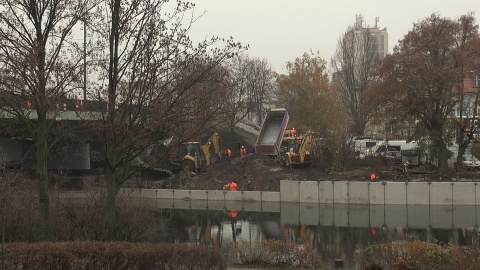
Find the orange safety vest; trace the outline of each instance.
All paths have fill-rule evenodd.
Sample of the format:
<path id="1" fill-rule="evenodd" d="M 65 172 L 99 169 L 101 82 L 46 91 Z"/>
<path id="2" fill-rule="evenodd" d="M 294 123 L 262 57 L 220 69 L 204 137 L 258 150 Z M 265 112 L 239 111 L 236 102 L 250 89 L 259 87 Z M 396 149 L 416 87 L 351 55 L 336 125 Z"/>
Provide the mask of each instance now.
<path id="1" fill-rule="evenodd" d="M 243 156 L 241 157 L 246 156 L 246 148 L 242 147 L 240 150 L 240 155 Z"/>
<path id="2" fill-rule="evenodd" d="M 231 150 L 230 149 L 226 149 L 225 153 L 228 158 L 232 157 L 231 156 Z"/>
<path id="3" fill-rule="evenodd" d="M 371 181 L 372 181 L 376 180 L 376 176 L 375 173 L 372 173 L 370 177 Z"/>
<path id="4" fill-rule="evenodd" d="M 236 183 L 232 181 L 233 182 L 231 182 L 226 185 L 225 186 L 225 187 L 230 189 L 230 191 L 236 191 L 237 187 L 237 184 Z"/>
<path id="5" fill-rule="evenodd" d="M 232 218 L 236 218 L 238 214 L 238 212 L 236 211 L 228 211 L 227 215 L 231 217 Z"/>

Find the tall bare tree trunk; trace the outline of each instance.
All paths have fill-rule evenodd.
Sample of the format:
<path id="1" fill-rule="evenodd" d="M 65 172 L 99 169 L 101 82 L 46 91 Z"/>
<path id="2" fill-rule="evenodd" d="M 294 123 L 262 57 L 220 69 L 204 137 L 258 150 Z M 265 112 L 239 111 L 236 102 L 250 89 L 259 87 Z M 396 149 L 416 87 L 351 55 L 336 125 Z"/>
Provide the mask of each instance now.
<path id="1" fill-rule="evenodd" d="M 116 210 L 117 186 L 115 172 L 116 174 L 116 168 L 109 166 L 107 166 L 106 170 L 107 186 L 107 190 L 105 208 L 105 218 L 103 234 L 104 233 L 103 240 L 112 240 L 115 234 L 116 214 L 115 216 Z"/>
<path id="2" fill-rule="evenodd" d="M 39 114 L 38 117 L 37 138 L 36 151 L 36 164 L 37 174 L 39 201 L 42 235 L 43 240 L 49 241 L 53 240 L 53 232 L 50 213 L 49 188 L 49 184 L 47 172 L 47 135 L 47 125 L 46 114 Z"/>

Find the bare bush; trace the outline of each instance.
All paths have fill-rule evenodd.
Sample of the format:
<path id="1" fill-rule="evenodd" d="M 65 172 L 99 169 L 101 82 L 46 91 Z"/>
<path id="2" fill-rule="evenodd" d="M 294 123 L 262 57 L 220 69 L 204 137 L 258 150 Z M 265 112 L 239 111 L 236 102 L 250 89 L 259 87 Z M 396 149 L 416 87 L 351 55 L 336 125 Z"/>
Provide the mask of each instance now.
<path id="1" fill-rule="evenodd" d="M 386 270 L 407 269 L 435 269 L 439 270 L 464 269 L 478 269 L 480 250 L 478 247 L 462 247 L 451 245 L 443 245 L 436 243 L 429 243 L 415 241 L 411 242 L 397 242 L 370 246 L 356 251 L 354 259 L 358 269 L 382 269 Z"/>
<path id="2" fill-rule="evenodd" d="M 238 263 L 246 266 L 263 267 L 292 267 L 313 268 L 317 268 L 321 266 L 321 260 L 318 254 L 313 250 L 291 242 L 275 241 L 261 241 L 256 243 L 246 242 L 239 242 L 238 249 L 239 260 Z"/>

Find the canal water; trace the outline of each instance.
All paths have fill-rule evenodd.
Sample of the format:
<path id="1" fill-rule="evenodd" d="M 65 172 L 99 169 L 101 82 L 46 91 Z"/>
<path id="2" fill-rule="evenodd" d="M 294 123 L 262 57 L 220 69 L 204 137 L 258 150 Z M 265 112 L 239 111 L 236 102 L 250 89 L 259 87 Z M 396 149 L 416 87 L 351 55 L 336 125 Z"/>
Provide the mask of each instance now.
<path id="1" fill-rule="evenodd" d="M 273 203 L 266 205 L 252 205 L 242 202 L 230 207 L 223 202 L 152 200 L 147 203 L 157 209 L 169 220 L 167 227 L 168 233 L 159 241 L 167 242 L 217 246 L 223 250 L 232 264 L 237 260 L 231 251 L 240 242 L 254 243 L 263 240 L 273 240 L 286 241 L 314 247 L 325 263 L 332 267 L 339 260 L 343 260 L 345 269 L 354 266 L 354 252 L 357 248 L 376 243 L 409 240 L 418 240 L 428 242 L 441 242 L 447 244 L 478 245 L 480 238 L 478 225 L 479 209 L 475 206 L 444 206 L 370 205 Z"/>

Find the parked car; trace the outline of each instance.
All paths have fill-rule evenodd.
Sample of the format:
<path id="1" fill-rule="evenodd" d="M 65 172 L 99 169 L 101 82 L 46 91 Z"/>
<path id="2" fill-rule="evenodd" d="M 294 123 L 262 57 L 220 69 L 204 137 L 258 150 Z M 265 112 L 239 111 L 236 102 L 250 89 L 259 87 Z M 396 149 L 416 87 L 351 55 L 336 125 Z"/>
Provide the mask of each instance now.
<path id="1" fill-rule="evenodd" d="M 462 166 L 467 169 L 480 169 L 480 160 L 476 158 L 472 155 L 464 155 L 462 159 Z"/>

